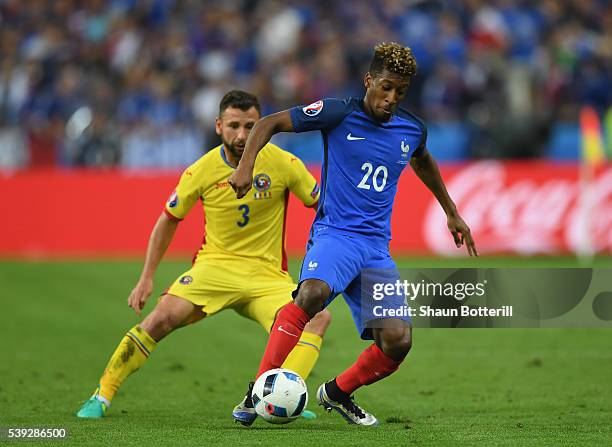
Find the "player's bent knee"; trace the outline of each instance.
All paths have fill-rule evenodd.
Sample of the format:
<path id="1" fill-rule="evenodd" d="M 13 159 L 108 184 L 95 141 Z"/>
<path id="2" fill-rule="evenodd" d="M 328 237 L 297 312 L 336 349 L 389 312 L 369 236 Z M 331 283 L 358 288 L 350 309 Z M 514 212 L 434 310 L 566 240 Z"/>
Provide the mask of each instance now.
<path id="1" fill-rule="evenodd" d="M 401 360 L 408 354 L 412 347 L 412 342 L 411 331 L 409 327 L 398 327 L 396 328 L 390 328 L 386 329 L 382 332 L 381 343 L 380 347 L 383 352 L 390 357 L 396 360 Z"/>
<path id="2" fill-rule="evenodd" d="M 300 284 L 297 296 L 295 299 L 295 304 L 302 308 L 306 313 L 312 317 L 320 311 L 321 311 L 325 302 L 331 293 L 328 285 L 323 281 L 312 279 L 310 280 L 305 280 Z"/>

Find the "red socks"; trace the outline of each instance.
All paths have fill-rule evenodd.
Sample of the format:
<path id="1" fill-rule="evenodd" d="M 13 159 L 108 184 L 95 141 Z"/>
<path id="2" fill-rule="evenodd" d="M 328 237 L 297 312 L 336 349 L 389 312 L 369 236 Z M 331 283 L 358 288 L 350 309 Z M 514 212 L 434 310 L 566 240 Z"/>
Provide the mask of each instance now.
<path id="1" fill-rule="evenodd" d="M 256 378 L 268 370 L 281 367 L 286 358 L 296 345 L 300 338 L 304 328 L 311 318 L 298 306 L 292 302 L 285 305 L 278 314 L 272 329 L 270 335 Z"/>
<path id="2" fill-rule="evenodd" d="M 357 389 L 363 385 L 368 385 L 374 383 L 395 372 L 399 367 L 402 361 L 396 361 L 384 354 L 374 343 L 362 352 L 355 363 L 336 378 L 336 383 L 341 390 L 350 395 Z"/>
<path id="3" fill-rule="evenodd" d="M 278 314 L 270 335 L 256 378 L 270 369 L 279 368 L 296 345 L 300 338 L 304 328 L 310 318 L 303 310 L 292 302 L 284 306 Z M 390 375 L 399 368 L 401 361 L 394 360 L 386 355 L 377 345 L 373 344 L 364 350 L 353 365 L 336 378 L 336 382 L 340 390 L 350 395 L 359 387 L 374 383 Z"/>

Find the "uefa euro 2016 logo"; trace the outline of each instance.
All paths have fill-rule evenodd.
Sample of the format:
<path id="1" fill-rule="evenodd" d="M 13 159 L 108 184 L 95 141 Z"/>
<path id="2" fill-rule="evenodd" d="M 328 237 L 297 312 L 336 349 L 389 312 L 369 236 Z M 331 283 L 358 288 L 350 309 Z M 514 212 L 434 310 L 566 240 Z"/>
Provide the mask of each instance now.
<path id="1" fill-rule="evenodd" d="M 172 208 L 176 207 L 178 203 L 178 196 L 176 191 L 174 191 L 167 201 L 169 207 Z"/>
<path id="2" fill-rule="evenodd" d="M 308 116 L 315 116 L 319 114 L 323 108 L 324 104 L 322 100 L 320 100 L 306 106 L 302 109 L 304 114 Z"/>

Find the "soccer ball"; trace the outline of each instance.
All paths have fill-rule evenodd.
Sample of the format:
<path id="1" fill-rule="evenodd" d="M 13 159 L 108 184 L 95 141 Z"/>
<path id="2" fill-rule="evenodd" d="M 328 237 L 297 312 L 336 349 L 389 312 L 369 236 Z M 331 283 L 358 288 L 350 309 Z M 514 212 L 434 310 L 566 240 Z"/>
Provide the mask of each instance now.
<path id="1" fill-rule="evenodd" d="M 278 368 L 267 371 L 258 378 L 253 387 L 252 396 L 253 403 L 257 414 L 268 422 L 275 424 L 283 424 L 291 422 L 298 418 L 302 413 L 308 401 L 308 394 L 306 385 L 303 379 L 295 372 L 287 369 Z"/>

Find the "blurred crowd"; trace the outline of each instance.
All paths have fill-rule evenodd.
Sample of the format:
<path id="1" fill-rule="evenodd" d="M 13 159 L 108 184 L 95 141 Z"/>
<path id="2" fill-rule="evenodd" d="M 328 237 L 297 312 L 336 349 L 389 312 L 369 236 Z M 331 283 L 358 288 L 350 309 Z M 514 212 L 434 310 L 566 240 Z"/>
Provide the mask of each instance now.
<path id="1" fill-rule="evenodd" d="M 612 2 L 605 0 L 436 0 L 309 0 L 0 0 L 0 167 L 53 166 L 121 166 L 131 168 L 177 167 L 187 165 L 218 141 L 213 129 L 221 95 L 230 88 L 242 88 L 258 94 L 265 113 L 331 96 L 362 95 L 362 75 L 367 69 L 375 42 L 396 41 L 412 47 L 420 67 L 405 106 L 422 117 L 435 132 L 459 128 L 466 157 L 530 157 L 542 155 L 556 123 L 576 122 L 580 105 L 592 105 L 602 116 L 612 103 Z"/>

